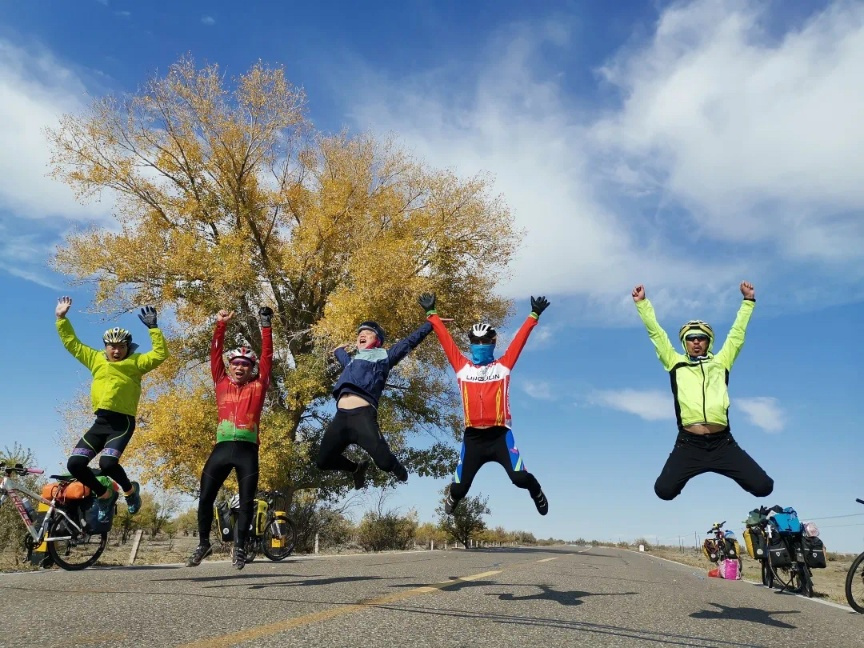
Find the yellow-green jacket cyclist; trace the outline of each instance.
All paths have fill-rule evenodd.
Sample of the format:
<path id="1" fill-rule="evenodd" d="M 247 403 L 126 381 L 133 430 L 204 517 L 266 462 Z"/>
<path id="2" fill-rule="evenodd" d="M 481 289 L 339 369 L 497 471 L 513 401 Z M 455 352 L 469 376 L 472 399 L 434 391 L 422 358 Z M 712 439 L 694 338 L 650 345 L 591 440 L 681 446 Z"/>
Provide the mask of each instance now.
<path id="1" fill-rule="evenodd" d="M 148 328 L 153 350 L 146 353 L 136 353 L 137 345 L 132 343 L 132 336 L 127 330 L 117 327 L 107 330 L 103 336 L 104 350 L 91 348 L 80 341 L 66 315 L 72 303 L 71 297 L 59 298 L 55 311 L 57 331 L 65 348 L 92 373 L 91 399 L 96 418 L 94 423 L 77 444 L 67 462 L 68 471 L 96 495 L 100 518 L 108 515 L 115 499 L 114 489 L 105 487 L 87 465 L 99 452 L 103 453 L 99 462 L 100 471 L 118 483 L 123 491 L 131 514 L 137 513 L 141 505 L 139 483 L 130 481 L 119 461 L 135 429 L 135 418 L 141 393 L 141 380 L 143 375 L 159 366 L 169 355 L 163 334 L 157 327 L 157 312 L 150 305 L 142 309 L 138 317 Z"/>
<path id="2" fill-rule="evenodd" d="M 739 284 L 743 300 L 731 329 L 723 345 L 716 354 L 712 353 L 714 338 L 713 329 L 703 320 L 690 320 L 680 328 L 679 337 L 685 353 L 678 353 L 657 321 L 653 307 L 645 295 L 644 285 L 637 285 L 631 294 L 659 358 L 670 377 L 678 428 L 676 443 L 654 487 L 658 497 L 667 501 L 676 498 L 691 478 L 707 472 L 713 472 L 732 478 L 746 491 L 758 497 L 768 496 L 773 490 L 773 481 L 757 463 L 742 449 L 731 435 L 728 416 L 729 400 L 727 385 L 730 371 L 744 343 L 746 328 L 755 305 L 755 289 L 746 281 Z"/>

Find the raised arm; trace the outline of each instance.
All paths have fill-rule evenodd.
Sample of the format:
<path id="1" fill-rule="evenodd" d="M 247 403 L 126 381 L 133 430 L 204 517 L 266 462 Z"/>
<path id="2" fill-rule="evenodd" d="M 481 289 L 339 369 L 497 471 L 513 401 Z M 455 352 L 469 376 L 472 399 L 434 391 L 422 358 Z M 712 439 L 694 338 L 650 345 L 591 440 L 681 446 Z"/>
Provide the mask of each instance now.
<path id="1" fill-rule="evenodd" d="M 397 365 L 408 353 L 419 345 L 432 331 L 432 326 L 428 321 L 406 337 L 395 344 L 387 350 L 389 364 L 391 368 Z"/>
<path id="2" fill-rule="evenodd" d="M 728 369 L 731 369 L 744 343 L 746 329 L 755 306 L 755 290 L 750 282 L 741 282 L 740 287 L 743 299 L 735 319 L 722 347 L 715 355 L 715 359 Z"/>
<path id="3" fill-rule="evenodd" d="M 644 286 L 640 285 L 633 290 L 631 295 L 636 305 L 637 311 L 647 330 L 650 338 L 655 348 L 658 357 L 666 370 L 670 370 L 683 359 L 683 355 L 676 352 L 667 335 L 658 322 L 652 305 L 645 295 Z"/>
<path id="4" fill-rule="evenodd" d="M 444 323 L 437 314 L 436 307 L 436 296 L 432 293 L 424 293 L 418 298 L 418 302 L 426 313 L 428 322 L 431 326 L 439 340 L 446 357 L 455 371 L 457 372 L 466 365 L 468 361 L 457 346 Z"/>
<path id="5" fill-rule="evenodd" d="M 99 354 L 99 351 L 85 345 L 78 339 L 73 327 L 66 316 L 73 300 L 67 296 L 59 298 L 55 309 L 56 323 L 57 330 L 62 343 L 69 353 L 85 366 L 92 371 Z"/>
<path id="6" fill-rule="evenodd" d="M 141 354 L 137 358 L 136 365 L 144 374 L 158 367 L 168 356 L 168 348 L 163 334 L 157 324 L 157 311 L 151 306 L 147 306 L 142 309 L 138 316 L 141 321 L 146 325 L 151 339 L 152 347 L 151 351 Z"/>
<path id="7" fill-rule="evenodd" d="M 214 383 L 216 383 L 227 374 L 226 373 L 223 357 L 225 332 L 227 327 L 227 323 L 234 315 L 233 311 L 228 311 L 223 309 L 217 313 L 216 324 L 210 350 L 211 373 Z"/>
<path id="8" fill-rule="evenodd" d="M 272 331 L 272 318 L 273 312 L 271 308 L 264 306 L 259 309 L 259 315 L 262 328 L 262 345 L 261 356 L 259 362 L 259 373 L 258 377 L 266 389 L 269 384 L 270 380 L 274 352 L 273 348 Z"/>

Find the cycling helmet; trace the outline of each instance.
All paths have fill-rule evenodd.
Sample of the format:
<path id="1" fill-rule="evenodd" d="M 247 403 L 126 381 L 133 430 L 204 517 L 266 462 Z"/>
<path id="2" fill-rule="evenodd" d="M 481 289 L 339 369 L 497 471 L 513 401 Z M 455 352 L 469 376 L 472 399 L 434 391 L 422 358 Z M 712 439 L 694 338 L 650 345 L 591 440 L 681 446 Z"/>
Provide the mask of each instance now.
<path id="1" fill-rule="evenodd" d="M 234 359 L 242 358 L 250 361 L 255 366 L 258 361 L 257 355 L 255 353 L 250 347 L 242 346 L 233 350 L 228 353 L 228 359 L 229 365 Z"/>
<path id="2" fill-rule="evenodd" d="M 486 323 L 479 323 L 474 325 L 473 325 L 468 335 L 469 341 L 473 344 L 491 344 L 496 340 L 497 334 L 496 330 L 490 325 Z"/>
<path id="3" fill-rule="evenodd" d="M 102 340 L 104 344 L 119 344 L 124 343 L 128 345 L 132 342 L 132 335 L 128 330 L 118 327 L 114 327 L 104 332 Z"/>
<path id="4" fill-rule="evenodd" d="M 701 320 L 690 320 L 682 326 L 679 332 L 679 339 L 686 349 L 685 338 L 690 334 L 701 334 L 706 335 L 709 339 L 708 349 L 709 347 L 709 350 L 714 340 L 714 335 L 713 330 L 709 324 Z"/>
<path id="5" fill-rule="evenodd" d="M 385 341 L 385 333 L 382 327 L 377 322 L 371 321 L 364 321 L 358 326 L 357 331 L 358 335 L 363 330 L 373 331 L 378 339 L 379 343 L 383 345 Z"/>

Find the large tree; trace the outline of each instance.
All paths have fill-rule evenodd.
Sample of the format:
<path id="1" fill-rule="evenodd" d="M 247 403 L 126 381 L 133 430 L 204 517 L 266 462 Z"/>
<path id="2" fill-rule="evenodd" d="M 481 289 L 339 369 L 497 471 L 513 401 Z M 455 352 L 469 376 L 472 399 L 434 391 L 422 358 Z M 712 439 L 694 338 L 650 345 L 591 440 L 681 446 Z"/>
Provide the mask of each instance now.
<path id="1" fill-rule="evenodd" d="M 274 307 L 275 359 L 272 386 L 262 424 L 262 485 L 284 489 L 323 488 L 323 495 L 338 493 L 348 485 L 344 477 L 322 476 L 313 466 L 318 439 L 332 409 L 329 391 L 337 374 L 330 349 L 353 338 L 356 325 L 365 318 L 379 321 L 392 341 L 406 335 L 424 320 L 415 298 L 421 291 L 436 291 L 445 310 L 461 327 L 480 317 L 501 322 L 511 305 L 492 291 L 505 272 L 520 237 L 501 198 L 490 194 L 486 177 L 461 178 L 449 171 L 432 169 L 412 158 L 391 141 L 380 142 L 368 135 L 317 133 L 306 118 L 304 94 L 287 82 L 282 69 L 258 64 L 237 79 L 226 79 L 216 66 L 199 68 L 185 58 L 131 96 L 99 98 L 85 114 L 64 116 L 56 129 L 48 130 L 54 176 L 71 186 L 82 201 L 108 192 L 114 196 L 116 227 L 74 232 L 55 256 L 55 267 L 77 282 L 95 284 L 95 306 L 110 316 L 149 302 L 168 312 L 171 357 L 151 377 L 128 458 L 161 486 L 193 490 L 214 438 L 216 408 L 206 366 L 214 313 L 222 307 L 237 311 L 226 344 L 245 343 L 260 351 L 261 336 L 255 314 L 262 303 Z M 454 464 L 452 435 L 458 433 L 459 415 L 437 344 L 426 342 L 394 371 L 379 411 L 382 430 L 411 471 L 442 475 Z"/>

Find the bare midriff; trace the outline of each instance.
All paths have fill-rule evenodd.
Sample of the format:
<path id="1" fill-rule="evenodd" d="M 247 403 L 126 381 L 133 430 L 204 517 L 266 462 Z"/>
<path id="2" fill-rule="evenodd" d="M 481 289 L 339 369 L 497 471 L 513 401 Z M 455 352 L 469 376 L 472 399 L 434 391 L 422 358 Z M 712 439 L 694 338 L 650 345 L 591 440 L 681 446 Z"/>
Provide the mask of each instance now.
<path id="1" fill-rule="evenodd" d="M 720 424 L 710 423 L 699 423 L 686 426 L 685 425 L 684 430 L 692 434 L 699 435 L 703 435 L 726 431 L 726 426 Z"/>
<path id="2" fill-rule="evenodd" d="M 371 406 L 369 402 L 363 398 L 355 394 L 346 393 L 340 396 L 337 402 L 337 407 L 340 409 L 344 409 L 348 410 Z"/>

